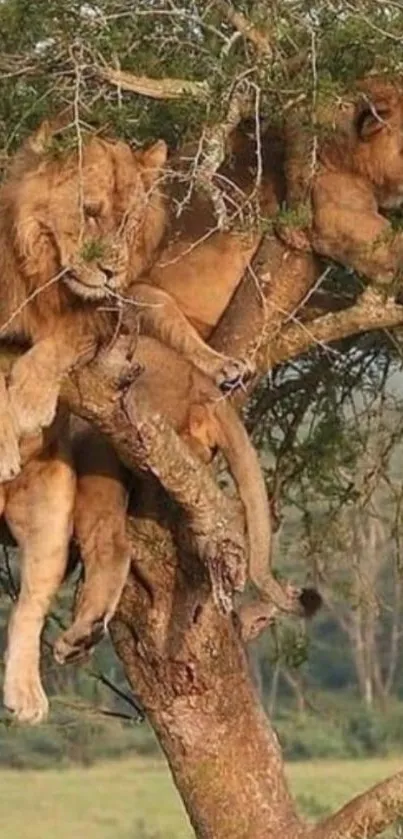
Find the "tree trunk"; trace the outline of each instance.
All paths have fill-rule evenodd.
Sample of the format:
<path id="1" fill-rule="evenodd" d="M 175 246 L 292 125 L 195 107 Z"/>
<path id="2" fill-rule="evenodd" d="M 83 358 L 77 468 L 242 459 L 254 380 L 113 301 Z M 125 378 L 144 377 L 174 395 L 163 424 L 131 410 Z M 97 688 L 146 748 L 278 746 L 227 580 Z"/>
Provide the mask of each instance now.
<path id="1" fill-rule="evenodd" d="M 133 575 L 128 583 L 111 630 L 116 651 L 124 663 L 127 678 L 144 706 L 169 763 L 175 781 L 198 839 L 298 839 L 304 829 L 297 818 L 284 776 L 282 757 L 277 739 L 265 716 L 250 677 L 246 652 L 240 639 L 236 623 L 219 615 L 202 581 L 196 586 L 194 559 L 188 556 L 180 556 L 180 568 L 173 563 L 174 547 L 167 531 L 154 521 L 137 518 L 133 525 L 133 542 L 136 547 L 136 565 L 150 590 L 163 590 L 163 601 L 158 604 L 158 618 L 163 613 L 167 618 L 164 626 L 152 615 L 155 611 L 144 588 Z"/>

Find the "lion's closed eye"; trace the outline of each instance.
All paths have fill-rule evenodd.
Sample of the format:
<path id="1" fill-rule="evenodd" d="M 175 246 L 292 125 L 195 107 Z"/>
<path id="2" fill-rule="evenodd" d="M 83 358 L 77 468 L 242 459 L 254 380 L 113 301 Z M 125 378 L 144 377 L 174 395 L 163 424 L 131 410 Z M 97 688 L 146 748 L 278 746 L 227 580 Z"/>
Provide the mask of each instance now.
<path id="1" fill-rule="evenodd" d="M 86 224 L 88 231 L 94 234 L 99 233 L 100 229 L 102 225 L 102 208 L 100 203 L 90 202 L 85 202 L 83 206 L 83 213 Z"/>
<path id="2" fill-rule="evenodd" d="M 99 219 L 102 213 L 102 205 L 98 202 L 85 202 L 83 208 L 84 214 L 86 218 Z"/>

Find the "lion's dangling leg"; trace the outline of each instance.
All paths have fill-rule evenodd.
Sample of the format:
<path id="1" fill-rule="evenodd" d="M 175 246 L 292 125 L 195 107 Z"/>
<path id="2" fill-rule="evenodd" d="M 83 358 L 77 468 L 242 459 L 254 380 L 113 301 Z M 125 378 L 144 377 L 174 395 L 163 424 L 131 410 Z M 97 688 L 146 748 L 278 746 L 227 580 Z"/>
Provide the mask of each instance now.
<path id="1" fill-rule="evenodd" d="M 79 658 L 104 636 L 106 628 L 116 609 L 128 574 L 131 556 L 131 548 L 126 532 L 127 495 L 123 472 L 117 457 L 108 442 L 94 431 L 90 429 L 79 435 L 75 443 L 75 456 L 78 474 L 74 521 L 74 529 L 84 567 L 85 578 L 78 595 L 74 621 L 71 627 L 59 637 L 54 646 L 54 654 L 57 661 L 62 664 Z"/>
<path id="2" fill-rule="evenodd" d="M 63 579 L 67 562 L 69 541 L 72 528 L 72 517 L 75 489 L 75 476 L 66 451 L 56 450 L 56 444 L 49 453 L 28 463 L 17 480 L 8 490 L 4 515 L 21 551 L 21 590 L 9 623 L 4 686 L 4 704 L 22 722 L 34 724 L 41 722 L 46 716 L 48 709 L 48 701 L 41 683 L 39 666 L 40 660 L 40 638 L 46 616 L 52 599 Z"/>

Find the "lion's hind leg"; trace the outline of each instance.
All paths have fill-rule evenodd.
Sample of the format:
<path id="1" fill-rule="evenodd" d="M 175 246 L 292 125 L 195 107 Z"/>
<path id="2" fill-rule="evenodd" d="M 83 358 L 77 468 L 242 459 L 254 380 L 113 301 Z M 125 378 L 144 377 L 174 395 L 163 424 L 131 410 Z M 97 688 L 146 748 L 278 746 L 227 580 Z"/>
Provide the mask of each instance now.
<path id="1" fill-rule="evenodd" d="M 40 722 L 47 716 L 48 702 L 42 686 L 40 676 L 40 638 L 46 616 L 52 599 L 63 579 L 67 562 L 69 539 L 71 534 L 75 484 L 75 476 L 67 455 L 54 450 L 40 458 L 30 461 L 16 480 L 8 489 L 4 514 L 21 552 L 21 584 L 20 593 L 9 623 L 4 686 L 4 704 L 20 722 L 35 724 Z"/>
<path id="2" fill-rule="evenodd" d="M 72 626 L 58 638 L 54 647 L 55 659 L 61 664 L 78 659 L 95 645 L 104 636 L 107 626 L 115 611 L 128 575 L 131 556 L 131 549 L 126 530 L 127 493 L 122 469 L 112 447 L 96 432 L 88 430 L 76 441 L 75 450 L 78 475 L 74 520 L 74 530 L 84 567 L 84 580 L 79 592 L 75 609 L 75 617 Z"/>

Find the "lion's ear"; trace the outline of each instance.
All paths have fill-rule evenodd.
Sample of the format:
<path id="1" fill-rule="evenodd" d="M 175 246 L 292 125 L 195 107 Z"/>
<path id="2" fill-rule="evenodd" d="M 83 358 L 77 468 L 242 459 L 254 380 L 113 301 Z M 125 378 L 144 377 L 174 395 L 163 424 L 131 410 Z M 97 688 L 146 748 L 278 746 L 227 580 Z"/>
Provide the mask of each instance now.
<path id="1" fill-rule="evenodd" d="M 53 138 L 60 132 L 67 128 L 73 122 L 73 109 L 69 106 L 52 119 L 46 119 L 41 123 L 39 127 L 28 139 L 27 144 L 31 151 L 38 155 L 42 155 L 48 150 Z"/>
<path id="2" fill-rule="evenodd" d="M 376 134 L 384 130 L 392 115 L 392 110 L 389 104 L 384 100 L 374 101 L 367 100 L 362 103 L 356 116 L 356 130 L 359 138 L 365 141 L 370 139 Z"/>
<path id="3" fill-rule="evenodd" d="M 150 186 L 156 181 L 165 165 L 167 160 L 168 148 L 164 140 L 159 140 L 147 149 L 136 152 L 136 154 L 140 162 L 147 180 Z"/>
<path id="4" fill-rule="evenodd" d="M 167 145 L 164 140 L 160 139 L 147 149 L 142 152 L 143 165 L 149 169 L 161 170 L 165 164 L 167 159 L 168 149 Z"/>

